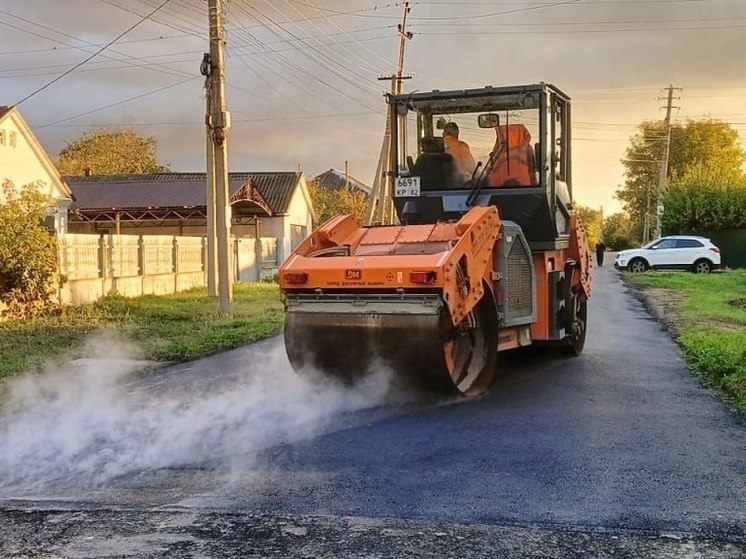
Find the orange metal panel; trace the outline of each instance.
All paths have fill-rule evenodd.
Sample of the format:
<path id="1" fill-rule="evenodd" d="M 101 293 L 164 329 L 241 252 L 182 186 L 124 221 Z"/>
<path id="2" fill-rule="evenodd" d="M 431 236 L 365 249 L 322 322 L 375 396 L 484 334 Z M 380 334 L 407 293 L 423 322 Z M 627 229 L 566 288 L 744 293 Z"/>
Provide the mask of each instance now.
<path id="1" fill-rule="evenodd" d="M 398 243 L 426 243 L 434 228 L 434 224 L 427 224 L 425 225 L 410 225 L 402 228 L 401 233 L 398 238 Z"/>
<path id="2" fill-rule="evenodd" d="M 366 228 L 363 236 L 360 242 L 361 245 L 369 245 L 392 244 L 396 242 L 403 228 L 400 226 L 387 226 L 385 227 L 378 227 Z"/>
<path id="3" fill-rule="evenodd" d="M 454 223 L 437 223 L 434 227 L 427 241 L 435 242 L 439 242 L 452 240 L 456 240 L 459 236 L 456 232 Z"/>

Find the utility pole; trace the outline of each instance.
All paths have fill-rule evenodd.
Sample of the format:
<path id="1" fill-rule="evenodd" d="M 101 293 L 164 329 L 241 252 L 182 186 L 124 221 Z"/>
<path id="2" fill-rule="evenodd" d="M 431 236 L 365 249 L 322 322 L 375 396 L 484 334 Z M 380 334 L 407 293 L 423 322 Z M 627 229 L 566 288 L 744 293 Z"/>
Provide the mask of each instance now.
<path id="1" fill-rule="evenodd" d="M 214 168 L 214 220 L 216 232 L 217 277 L 217 290 L 219 298 L 219 311 L 221 315 L 228 316 L 232 313 L 232 280 L 229 245 L 231 218 L 228 189 L 227 133 L 230 127 L 230 115 L 226 108 L 225 91 L 225 74 L 224 55 L 225 37 L 223 0 L 208 0 L 208 13 L 210 50 L 208 64 L 209 68 L 208 73 L 210 100 L 208 104 L 210 111 L 207 121 L 212 149 L 208 148 L 207 153 L 208 161 L 207 168 L 209 176 Z"/>
<path id="2" fill-rule="evenodd" d="M 345 187 L 348 191 L 350 188 L 350 182 L 349 165 L 349 161 L 345 160 Z"/>
<path id="3" fill-rule="evenodd" d="M 217 269 L 217 251 L 215 217 L 215 182 L 214 147 L 212 138 L 211 123 L 213 96 L 210 75 L 211 69 L 209 53 L 205 53 L 200 68 L 201 74 L 205 76 L 206 106 L 205 120 L 206 128 L 206 219 L 207 257 L 206 264 L 208 297 L 217 297 L 216 273 Z"/>
<path id="4" fill-rule="evenodd" d="M 673 106 L 674 96 L 673 98 L 674 91 L 681 91 L 681 88 L 674 87 L 673 85 L 669 85 L 666 89 L 667 93 L 666 114 L 664 122 L 666 135 L 665 139 L 664 152 L 660 164 L 656 201 L 656 208 L 655 212 L 656 218 L 655 238 L 661 237 L 661 219 L 663 211 L 663 200 L 666 187 L 670 152 L 671 134 L 671 114 L 673 108 L 681 108 Z M 680 96 L 674 99 L 680 99 Z"/>
<path id="5" fill-rule="evenodd" d="M 391 175 L 393 171 L 390 167 L 391 131 L 392 107 L 389 105 L 385 128 L 384 136 L 371 194 L 367 210 L 367 221 L 369 225 L 376 223 L 387 224 L 393 223 L 394 213 L 391 183 Z M 404 75 L 404 59 L 406 42 L 412 39 L 413 34 L 406 31 L 407 19 L 411 9 L 409 1 L 404 1 L 402 23 L 398 25 L 398 32 L 400 39 L 397 69 L 394 75 L 379 77 L 378 80 L 391 80 L 391 87 L 390 91 L 392 95 L 399 95 L 402 90 L 402 81 L 412 77 Z"/>

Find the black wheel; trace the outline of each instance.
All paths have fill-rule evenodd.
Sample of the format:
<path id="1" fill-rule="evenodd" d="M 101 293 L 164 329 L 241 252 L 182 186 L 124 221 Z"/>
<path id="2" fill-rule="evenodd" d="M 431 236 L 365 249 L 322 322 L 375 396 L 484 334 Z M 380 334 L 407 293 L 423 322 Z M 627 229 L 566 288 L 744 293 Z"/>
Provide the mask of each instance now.
<path id="1" fill-rule="evenodd" d="M 628 270 L 633 273 L 641 273 L 647 271 L 648 267 L 649 267 L 647 263 L 644 259 L 640 258 L 635 258 L 629 262 L 628 266 Z"/>
<path id="2" fill-rule="evenodd" d="M 692 271 L 695 273 L 701 274 L 701 273 L 705 274 L 710 273 L 712 269 L 712 265 L 710 261 L 706 259 L 700 259 L 693 264 Z"/>
<path id="3" fill-rule="evenodd" d="M 569 333 L 564 341 L 566 354 L 573 356 L 578 356 L 583 352 L 587 331 L 587 299 L 581 295 L 576 295 L 571 299 L 575 309 L 570 309 L 571 314 L 568 329 Z"/>

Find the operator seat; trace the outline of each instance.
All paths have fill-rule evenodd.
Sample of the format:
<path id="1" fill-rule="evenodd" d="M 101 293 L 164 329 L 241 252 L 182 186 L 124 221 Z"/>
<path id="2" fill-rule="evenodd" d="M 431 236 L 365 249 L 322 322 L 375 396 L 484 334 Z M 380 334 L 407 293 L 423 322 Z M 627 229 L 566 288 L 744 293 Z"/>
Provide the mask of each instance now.
<path id="1" fill-rule="evenodd" d="M 531 135 L 524 124 L 510 124 L 495 127 L 497 137 L 493 153 L 495 153 L 495 162 L 490 173 L 488 181 L 489 187 L 510 187 L 531 186 L 536 183 L 536 170 L 534 149 L 531 144 Z"/>
<path id="2" fill-rule="evenodd" d="M 443 137 L 425 137 L 420 140 L 421 152 L 411 171 L 413 176 L 420 176 L 421 191 L 429 191 L 449 189 L 454 188 L 455 170 L 456 172 L 455 162 L 452 155 L 445 152 Z"/>

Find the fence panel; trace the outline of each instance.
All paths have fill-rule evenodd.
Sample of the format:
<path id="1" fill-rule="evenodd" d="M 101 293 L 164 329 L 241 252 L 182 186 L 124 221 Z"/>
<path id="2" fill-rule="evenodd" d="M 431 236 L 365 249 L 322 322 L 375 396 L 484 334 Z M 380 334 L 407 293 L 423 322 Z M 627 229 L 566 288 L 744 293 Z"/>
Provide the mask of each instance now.
<path id="1" fill-rule="evenodd" d="M 133 235 L 109 235 L 103 239 L 108 243 L 108 248 L 107 252 L 109 261 L 106 264 L 111 276 L 115 278 L 133 277 L 141 274 L 140 265 L 140 237 Z"/>
<path id="2" fill-rule="evenodd" d="M 177 260 L 176 267 L 179 273 L 194 272 L 200 272 L 204 270 L 203 256 L 204 242 L 203 238 L 199 237 L 175 237 L 174 240 L 176 248 L 176 256 Z"/>
<path id="3" fill-rule="evenodd" d="M 141 237 L 141 254 L 143 271 L 143 275 L 154 275 L 172 273 L 174 270 L 174 237 L 162 235 L 149 235 Z"/>
<path id="4" fill-rule="evenodd" d="M 100 265 L 101 256 L 100 252 L 101 246 L 101 239 L 99 235 L 68 235 L 62 238 L 60 242 L 59 257 L 60 273 L 70 280 L 85 279 L 95 279 L 100 277 L 102 269 Z"/>

